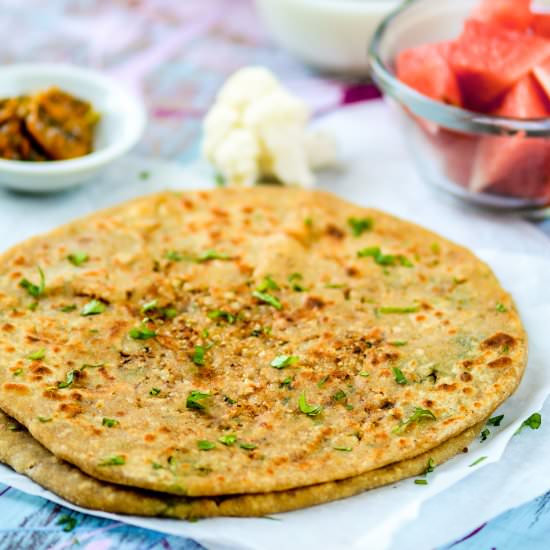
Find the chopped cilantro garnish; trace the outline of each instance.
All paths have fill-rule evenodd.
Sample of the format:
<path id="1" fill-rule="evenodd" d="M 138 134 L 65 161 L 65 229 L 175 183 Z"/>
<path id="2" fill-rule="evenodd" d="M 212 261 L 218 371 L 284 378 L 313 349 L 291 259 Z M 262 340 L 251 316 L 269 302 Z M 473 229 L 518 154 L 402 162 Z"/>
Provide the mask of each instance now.
<path id="1" fill-rule="evenodd" d="M 397 367 L 393 367 L 392 370 L 396 382 L 401 385 L 405 385 L 408 383 L 406 378 L 401 370 Z"/>
<path id="2" fill-rule="evenodd" d="M 226 311 L 217 309 L 219 310 L 214 310 L 209 312 L 207 317 L 213 320 L 220 319 L 224 320 L 228 323 L 230 324 L 234 324 L 236 320 L 236 317 L 232 314 Z"/>
<path id="3" fill-rule="evenodd" d="M 490 431 L 488 428 L 484 428 L 480 434 L 480 441 L 483 442 L 487 440 L 487 439 L 490 435 Z"/>
<path id="4" fill-rule="evenodd" d="M 345 452 L 351 452 L 352 450 L 352 448 L 350 447 L 336 446 L 338 447 L 333 447 L 333 449 L 338 451 Z"/>
<path id="5" fill-rule="evenodd" d="M 344 284 L 332 283 L 328 283 L 324 285 L 326 287 L 324 288 L 335 289 L 341 289 L 346 288 L 346 285 Z"/>
<path id="6" fill-rule="evenodd" d="M 150 389 L 149 394 L 151 396 L 156 396 L 160 394 L 161 393 L 161 389 L 154 387 Z"/>
<path id="7" fill-rule="evenodd" d="M 306 288 L 298 281 L 302 281 L 303 277 L 300 273 L 295 272 L 291 274 L 288 278 L 288 282 L 290 283 L 292 290 L 296 291 L 297 292 L 302 292 L 306 291 Z"/>
<path id="8" fill-rule="evenodd" d="M 26 290 L 29 295 L 34 298 L 39 298 L 44 294 L 45 290 L 45 276 L 43 271 L 39 266 L 38 269 L 40 282 L 37 286 L 25 278 L 20 281 L 19 286 Z"/>
<path id="9" fill-rule="evenodd" d="M 500 426 L 502 419 L 503 421 L 504 415 L 497 415 L 499 416 L 492 417 L 487 421 L 487 425 L 493 426 L 497 427 Z"/>
<path id="10" fill-rule="evenodd" d="M 68 255 L 67 258 L 74 266 L 79 267 L 85 263 L 89 260 L 89 255 L 85 252 L 79 251 Z"/>
<path id="11" fill-rule="evenodd" d="M 28 309 L 32 311 L 35 311 L 39 305 L 37 301 L 36 301 L 29 304 Z"/>
<path id="12" fill-rule="evenodd" d="M 229 434 L 222 436 L 217 440 L 221 443 L 226 446 L 231 446 L 235 443 L 237 439 L 236 435 L 232 434 Z"/>
<path id="13" fill-rule="evenodd" d="M 269 276 L 265 276 L 261 283 L 260 283 L 256 289 L 257 291 L 262 292 L 263 292 L 267 290 L 279 290 L 280 288 L 278 284 L 268 275 Z"/>
<path id="14" fill-rule="evenodd" d="M 367 377 L 371 375 L 366 371 L 361 371 L 360 370 L 359 375 L 363 377 Z"/>
<path id="15" fill-rule="evenodd" d="M 413 265 L 405 256 L 401 255 L 387 255 L 382 253 L 380 247 L 369 247 L 358 251 L 357 255 L 359 258 L 372 257 L 375 262 L 379 265 L 384 266 L 394 266 L 398 263 L 405 267 L 413 267 Z"/>
<path id="16" fill-rule="evenodd" d="M 373 220 L 370 218 L 358 218 L 350 217 L 348 220 L 348 224 L 350 227 L 352 232 L 355 237 L 360 237 L 363 233 L 372 229 L 373 225 Z"/>
<path id="17" fill-rule="evenodd" d="M 46 350 L 43 348 L 40 349 L 28 355 L 28 359 L 35 361 L 44 359 L 45 358 Z"/>
<path id="18" fill-rule="evenodd" d="M 144 326 L 139 327 L 135 327 L 129 331 L 129 335 L 132 339 L 139 340 L 146 340 L 151 338 L 155 338 L 157 336 L 157 332 Z"/>
<path id="19" fill-rule="evenodd" d="M 410 268 L 414 267 L 414 265 L 409 259 L 402 255 L 398 255 L 397 258 L 401 266 Z"/>
<path id="20" fill-rule="evenodd" d="M 42 423 L 46 423 L 52 421 L 52 418 L 48 417 L 38 416 L 37 419 Z"/>
<path id="21" fill-rule="evenodd" d="M 508 310 L 506 306 L 501 303 L 497 303 L 496 308 L 497 312 L 504 313 L 508 312 Z"/>
<path id="22" fill-rule="evenodd" d="M 441 251 L 441 249 L 439 243 L 435 242 L 431 244 L 431 250 L 434 254 L 439 255 Z"/>
<path id="23" fill-rule="evenodd" d="M 428 460 L 425 472 L 425 474 L 431 473 L 434 471 L 435 467 L 435 463 L 433 459 L 433 458 L 430 457 Z"/>
<path id="24" fill-rule="evenodd" d="M 18 423 L 16 422 L 12 422 L 7 425 L 8 430 L 11 431 L 16 432 L 21 431 L 23 430 L 22 426 Z"/>
<path id="25" fill-rule="evenodd" d="M 208 440 L 200 440 L 198 441 L 197 442 L 197 446 L 199 450 L 208 451 L 213 449 L 217 447 L 215 443 Z"/>
<path id="26" fill-rule="evenodd" d="M 60 382 L 58 382 L 57 387 L 60 389 L 68 388 L 72 385 L 74 381 L 75 375 L 79 371 L 75 370 L 72 370 L 67 372 L 66 376 L 64 381 Z"/>
<path id="27" fill-rule="evenodd" d="M 152 462 L 152 468 L 156 470 L 161 469 L 164 467 L 160 464 L 156 462 Z"/>
<path id="28" fill-rule="evenodd" d="M 172 307 L 166 307 L 161 309 L 161 313 L 164 318 L 170 320 L 175 318 L 178 314 L 178 312 L 176 308 Z"/>
<path id="29" fill-rule="evenodd" d="M 252 443 L 242 442 L 239 445 L 240 448 L 246 450 L 253 450 L 257 448 L 257 445 Z"/>
<path id="30" fill-rule="evenodd" d="M 389 342 L 389 344 L 396 347 L 400 347 L 404 346 L 408 344 L 408 341 L 398 340 L 394 341 Z"/>
<path id="31" fill-rule="evenodd" d="M 206 262 L 212 260 L 231 260 L 232 258 L 231 256 L 225 253 L 217 251 L 210 249 L 202 253 L 196 258 L 196 262 L 201 263 Z"/>
<path id="32" fill-rule="evenodd" d="M 100 314 L 104 312 L 107 306 L 102 302 L 96 299 L 94 299 L 89 302 L 85 304 L 81 311 L 81 316 L 87 316 Z"/>
<path id="33" fill-rule="evenodd" d="M 183 260 L 187 257 L 183 255 L 177 251 L 173 250 L 169 251 L 165 254 L 165 258 L 169 260 L 169 261 L 178 262 L 182 261 Z"/>
<path id="34" fill-rule="evenodd" d="M 19 376 L 24 373 L 23 368 L 18 368 L 13 372 L 13 376 Z"/>
<path id="35" fill-rule="evenodd" d="M 279 355 L 270 362 L 270 366 L 278 369 L 282 369 L 289 366 L 296 364 L 299 360 L 298 356 L 288 355 Z"/>
<path id="36" fill-rule="evenodd" d="M 76 310 L 77 308 L 78 307 L 74 304 L 69 304 L 71 305 L 68 305 L 60 307 L 60 311 L 66 313 L 68 313 Z"/>
<path id="37" fill-rule="evenodd" d="M 307 403 L 305 392 L 302 392 L 298 400 L 299 410 L 303 413 L 309 416 L 315 416 L 319 415 L 322 411 L 321 405 L 311 405 Z"/>
<path id="38" fill-rule="evenodd" d="M 62 514 L 59 518 L 57 522 L 57 525 L 63 525 L 63 531 L 65 532 L 69 532 L 73 531 L 77 524 L 77 520 L 76 518 L 66 514 Z"/>
<path id="39" fill-rule="evenodd" d="M 266 292 L 256 290 L 252 294 L 252 296 L 265 303 L 270 305 L 278 310 L 282 310 L 282 305 L 278 298 L 275 297 Z"/>
<path id="40" fill-rule="evenodd" d="M 223 400 L 224 398 L 224 402 L 228 403 L 231 405 L 238 403 L 236 402 L 238 401 L 226 395 L 224 395 Z"/>
<path id="41" fill-rule="evenodd" d="M 418 407 L 415 407 L 414 411 L 408 419 L 400 422 L 397 426 L 393 428 L 392 432 L 395 434 L 400 434 L 404 432 L 407 428 L 409 426 L 414 423 L 417 423 L 423 420 L 436 420 L 436 418 L 432 411 Z"/>
<path id="42" fill-rule="evenodd" d="M 224 175 L 219 172 L 218 171 L 215 175 L 215 185 L 218 187 L 224 187 L 226 183 L 226 179 L 225 179 Z"/>
<path id="43" fill-rule="evenodd" d="M 332 395 L 332 399 L 336 401 L 340 401 L 346 399 L 346 394 L 343 390 L 339 389 L 336 393 Z"/>
<path id="44" fill-rule="evenodd" d="M 113 455 L 115 456 L 108 457 L 106 458 L 97 465 L 99 466 L 112 466 L 123 465 L 127 462 L 126 461 L 124 457 L 120 455 Z"/>
<path id="45" fill-rule="evenodd" d="M 326 383 L 329 378 L 329 375 L 327 375 L 322 378 L 321 379 L 317 384 L 318 387 L 320 388 Z"/>
<path id="46" fill-rule="evenodd" d="M 115 426 L 119 424 L 119 420 L 104 417 L 102 420 L 102 425 L 110 428 Z"/>
<path id="47" fill-rule="evenodd" d="M 186 407 L 192 409 L 203 410 L 207 407 L 201 402 L 209 397 L 210 397 L 210 393 L 206 392 L 201 392 L 197 390 L 193 390 L 188 394 L 186 401 Z"/>
<path id="48" fill-rule="evenodd" d="M 95 364 L 83 364 L 81 368 L 80 369 L 81 371 L 87 368 L 99 368 L 104 366 L 106 364 L 104 363 L 99 363 Z"/>
<path id="49" fill-rule="evenodd" d="M 419 311 L 419 306 L 409 306 L 401 307 L 387 306 L 378 308 L 378 312 L 381 314 L 404 314 L 415 313 Z"/>
<path id="50" fill-rule="evenodd" d="M 539 429 L 542 423 L 542 419 L 541 414 L 537 412 L 529 416 L 520 426 L 514 435 L 519 434 L 526 426 L 534 430 Z"/>
<path id="51" fill-rule="evenodd" d="M 313 219 L 310 217 L 306 217 L 304 220 L 304 224 L 307 228 L 311 228 L 313 225 Z"/>
<path id="52" fill-rule="evenodd" d="M 293 379 L 291 377 L 287 377 L 287 378 L 280 382 L 280 387 L 286 387 L 289 389 L 291 389 L 291 384 Z"/>
<path id="53" fill-rule="evenodd" d="M 141 308 L 141 313 L 148 313 L 148 312 L 156 310 L 158 307 L 158 301 L 155 299 L 152 300 L 144 304 Z"/>
<path id="54" fill-rule="evenodd" d="M 204 355 L 206 350 L 204 346 L 198 345 L 194 348 L 193 354 L 192 352 L 191 358 L 194 364 L 198 366 L 203 366 L 204 364 Z"/>
<path id="55" fill-rule="evenodd" d="M 288 282 L 293 283 L 291 282 L 302 280 L 303 278 L 302 274 L 298 273 L 299 272 L 295 272 L 288 276 Z"/>
<path id="56" fill-rule="evenodd" d="M 420 485 L 428 485 L 428 481 L 425 479 L 415 479 L 414 482 L 415 484 Z"/>
<path id="57" fill-rule="evenodd" d="M 488 458 L 487 456 L 481 456 L 468 466 L 471 467 L 475 466 L 479 464 Z"/>

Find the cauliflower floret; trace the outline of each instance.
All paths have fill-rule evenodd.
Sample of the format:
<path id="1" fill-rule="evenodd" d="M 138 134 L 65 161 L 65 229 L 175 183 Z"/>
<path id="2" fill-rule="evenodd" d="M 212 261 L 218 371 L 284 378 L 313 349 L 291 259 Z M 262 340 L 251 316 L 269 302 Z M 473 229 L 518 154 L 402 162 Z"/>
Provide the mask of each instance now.
<path id="1" fill-rule="evenodd" d="M 334 146 L 332 156 L 329 150 L 333 141 L 309 137 L 305 127 L 311 115 L 305 103 L 284 89 L 270 72 L 260 67 L 249 67 L 239 71 L 229 78 L 221 90 L 215 104 L 204 121 L 203 153 L 222 175 L 228 184 L 251 185 L 262 178 L 274 177 L 283 183 L 311 187 L 314 182 L 312 166 L 325 166 L 335 159 Z M 316 157 L 313 151 L 318 145 L 320 149 Z"/>

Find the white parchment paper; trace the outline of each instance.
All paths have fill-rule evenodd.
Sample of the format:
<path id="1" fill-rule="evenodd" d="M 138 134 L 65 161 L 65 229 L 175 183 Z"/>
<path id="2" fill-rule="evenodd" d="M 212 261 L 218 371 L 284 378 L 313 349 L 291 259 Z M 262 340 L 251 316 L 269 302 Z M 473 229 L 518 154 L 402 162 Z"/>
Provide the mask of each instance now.
<path id="1" fill-rule="evenodd" d="M 469 453 L 457 457 L 430 474 L 428 486 L 416 485 L 409 480 L 338 502 L 278 516 L 274 519 L 237 519 L 223 518 L 190 523 L 183 521 L 144 518 L 88 512 L 148 528 L 192 538 L 213 549 L 364 549 L 373 550 L 427 548 L 449 541 L 510 507 L 516 506 L 550 489 L 547 458 L 550 454 L 550 431 L 544 426 L 537 432 L 526 429 L 521 435 L 512 437 L 517 428 L 531 413 L 542 409 L 545 398 L 550 392 L 550 285 L 550 244 L 547 238 L 530 225 L 520 220 L 474 210 L 435 194 L 419 181 L 403 149 L 400 138 L 383 107 L 376 103 L 342 111 L 322 122 L 339 140 L 346 168 L 324 176 L 319 185 L 358 203 L 380 207 L 428 226 L 457 241 L 475 249 L 480 257 L 490 264 L 503 284 L 515 298 L 530 338 L 530 357 L 527 372 L 518 391 L 498 412 L 506 416 L 499 428 L 492 428 L 488 441 L 471 445 Z M 211 173 L 202 165 L 183 168 L 177 165 L 129 157 L 112 168 L 101 180 L 75 191 L 53 197 L 41 198 L 0 193 L 0 247 L 4 248 L 26 237 L 83 214 L 137 195 L 168 187 L 185 188 L 212 185 Z M 42 496 L 71 508 L 78 509 L 4 466 L 0 466 L 0 481 L 29 493 Z M 488 457 L 477 466 L 469 467 L 480 456 Z M 140 179 L 139 173 L 149 172 L 149 179 Z"/>

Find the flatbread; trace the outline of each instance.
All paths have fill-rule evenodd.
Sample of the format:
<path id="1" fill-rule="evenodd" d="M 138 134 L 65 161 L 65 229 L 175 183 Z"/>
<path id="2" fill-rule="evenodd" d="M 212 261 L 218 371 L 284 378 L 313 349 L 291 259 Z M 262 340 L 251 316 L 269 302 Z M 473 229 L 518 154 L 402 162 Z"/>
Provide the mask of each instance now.
<path id="1" fill-rule="evenodd" d="M 148 516 L 156 516 L 189 519 L 224 516 L 243 517 L 262 516 L 295 510 L 349 497 L 374 488 L 394 483 L 408 477 L 425 474 L 429 460 L 431 466 L 437 466 L 466 449 L 482 428 L 483 422 L 448 440 L 428 453 L 351 478 L 287 491 L 259 494 L 222 497 L 181 497 L 125 487 L 98 480 L 84 473 L 77 468 L 57 458 L 39 443 L 23 428 L 14 430 L 18 425 L 4 414 L 0 412 L 0 461 L 65 499 L 81 507 L 115 513 Z"/>
<path id="2" fill-rule="evenodd" d="M 526 338 L 512 299 L 501 287 L 489 268 L 469 251 L 419 227 L 378 211 L 358 207 L 326 193 L 265 187 L 151 195 L 87 217 L 16 246 L 0 258 L 0 407 L 28 428 L 32 435 L 54 454 L 98 479 L 165 492 L 194 496 L 278 491 L 347 478 L 422 454 L 481 421 L 517 388 L 526 363 Z M 37 267 L 45 273 L 45 290 L 41 292 Z"/>

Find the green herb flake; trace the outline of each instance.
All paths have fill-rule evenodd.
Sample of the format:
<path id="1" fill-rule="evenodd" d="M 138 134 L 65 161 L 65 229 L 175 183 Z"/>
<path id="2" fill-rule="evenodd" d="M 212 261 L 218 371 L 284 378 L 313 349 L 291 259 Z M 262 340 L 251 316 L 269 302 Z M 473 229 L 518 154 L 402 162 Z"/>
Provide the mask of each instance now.
<path id="1" fill-rule="evenodd" d="M 282 305 L 279 299 L 266 292 L 256 290 L 256 291 L 252 292 L 252 296 L 261 301 L 273 307 L 278 310 L 282 310 Z"/>
<path id="2" fill-rule="evenodd" d="M 157 396 L 161 393 L 161 389 L 154 387 L 149 390 L 149 395 L 152 396 Z"/>
<path id="3" fill-rule="evenodd" d="M 57 522 L 57 525 L 63 525 L 63 531 L 66 532 L 70 532 L 74 530 L 77 524 L 77 520 L 76 518 L 66 514 L 62 514 L 59 518 Z"/>
<path id="4" fill-rule="evenodd" d="M 214 320 L 220 319 L 225 321 L 230 324 L 234 324 L 237 318 L 231 313 L 224 310 L 220 310 L 216 310 L 210 311 L 207 315 L 209 319 Z"/>
<path id="5" fill-rule="evenodd" d="M 224 395 L 223 398 L 224 402 L 228 403 L 228 404 L 232 405 L 237 403 L 237 400 L 234 399 L 226 395 Z"/>
<path id="6" fill-rule="evenodd" d="M 322 411 L 321 405 L 312 405 L 307 403 L 305 392 L 302 392 L 299 398 L 298 402 L 299 410 L 303 413 L 309 416 L 313 417 L 319 415 Z"/>
<path id="7" fill-rule="evenodd" d="M 161 313 L 164 318 L 168 320 L 171 320 L 175 318 L 178 314 L 178 312 L 176 308 L 172 307 L 166 307 L 161 309 Z"/>
<path id="8" fill-rule="evenodd" d="M 102 425 L 111 428 L 116 426 L 119 424 L 119 420 L 104 417 L 102 420 Z"/>
<path id="9" fill-rule="evenodd" d="M 488 428 L 484 428 L 480 434 L 480 442 L 483 442 L 487 440 L 490 435 L 490 431 Z"/>
<path id="10" fill-rule="evenodd" d="M 179 262 L 185 259 L 186 257 L 177 251 L 173 250 L 171 251 L 166 252 L 165 257 L 168 260 L 174 262 Z"/>
<path id="11" fill-rule="evenodd" d="M 40 298 L 45 292 L 45 276 L 43 270 L 38 266 L 39 278 L 39 284 L 37 285 L 31 282 L 25 278 L 20 281 L 19 286 L 27 291 L 30 296 L 36 299 Z"/>
<path id="12" fill-rule="evenodd" d="M 282 381 L 280 383 L 280 387 L 286 387 L 287 389 L 291 389 L 291 384 L 293 380 L 291 377 L 287 377 Z"/>
<path id="13" fill-rule="evenodd" d="M 415 479 L 414 482 L 417 485 L 428 485 L 428 481 L 425 479 Z"/>
<path id="14" fill-rule="evenodd" d="M 233 434 L 229 434 L 222 436 L 217 440 L 221 443 L 226 446 L 231 446 L 235 444 L 237 440 L 237 436 Z"/>
<path id="15" fill-rule="evenodd" d="M 433 254 L 438 255 L 440 254 L 441 250 L 439 243 L 435 242 L 431 244 L 430 248 Z"/>
<path id="16" fill-rule="evenodd" d="M 321 379 L 317 384 L 318 387 L 320 388 L 326 383 L 329 378 L 329 375 L 327 375 L 322 378 Z"/>
<path id="17" fill-rule="evenodd" d="M 303 292 L 307 290 L 303 285 L 299 282 L 303 280 L 303 276 L 299 273 L 296 272 L 291 274 L 288 278 L 288 282 L 289 282 L 293 291 L 299 292 Z"/>
<path id="18" fill-rule="evenodd" d="M 425 420 L 436 420 L 436 418 L 432 411 L 418 407 L 415 407 L 414 411 L 407 420 L 400 422 L 397 426 L 393 428 L 392 432 L 395 434 L 400 434 L 404 432 L 408 427 L 414 423 L 422 422 L 420 421 Z"/>
<path id="19" fill-rule="evenodd" d="M 35 311 L 39 305 L 37 301 L 36 301 L 29 304 L 28 309 L 31 311 Z"/>
<path id="20" fill-rule="evenodd" d="M 203 410 L 207 407 L 201 402 L 209 397 L 210 397 L 210 393 L 206 392 L 202 392 L 197 390 L 193 390 L 188 394 L 186 401 L 186 407 L 190 409 Z"/>
<path id="21" fill-rule="evenodd" d="M 141 308 L 141 313 L 144 314 L 149 312 L 154 311 L 158 308 L 158 301 L 155 299 L 152 300 L 144 304 Z"/>
<path id="22" fill-rule="evenodd" d="M 280 288 L 278 284 L 277 284 L 269 275 L 264 277 L 264 278 L 257 287 L 256 290 L 260 292 L 264 292 L 268 290 L 279 290 Z"/>
<path id="23" fill-rule="evenodd" d="M 52 421 L 52 418 L 49 417 L 39 416 L 36 418 L 42 423 L 47 423 Z"/>
<path id="24" fill-rule="evenodd" d="M 215 179 L 214 179 L 216 187 L 224 187 L 226 184 L 226 179 L 223 174 L 222 174 L 218 172 L 215 175 Z"/>
<path id="25" fill-rule="evenodd" d="M 194 364 L 198 366 L 203 366 L 204 364 L 205 347 L 200 345 L 196 345 L 193 352 L 191 358 Z"/>
<path id="26" fill-rule="evenodd" d="M 222 252 L 218 252 L 212 249 L 209 249 L 202 253 L 196 258 L 196 262 L 201 263 L 213 260 L 230 260 L 233 258 L 227 254 Z"/>
<path id="27" fill-rule="evenodd" d="M 406 385 L 408 382 L 405 376 L 402 371 L 402 370 L 397 367 L 393 367 L 392 370 L 396 383 L 400 384 L 401 385 Z"/>
<path id="28" fill-rule="evenodd" d="M 537 412 L 529 416 L 520 426 L 516 431 L 514 435 L 519 434 L 525 427 L 529 427 L 533 430 L 538 430 L 542 423 L 542 418 L 541 414 Z"/>
<path id="29" fill-rule="evenodd" d="M 346 394 L 343 390 L 339 389 L 336 393 L 332 395 L 332 399 L 335 401 L 339 401 L 347 399 L 346 398 Z"/>
<path id="30" fill-rule="evenodd" d="M 356 237 L 360 237 L 363 233 L 371 230 L 373 226 L 373 220 L 370 218 L 358 218 L 350 217 L 348 220 L 348 224 L 351 229 L 352 233 Z"/>
<path id="31" fill-rule="evenodd" d="M 351 452 L 353 449 L 350 447 L 337 446 L 332 448 L 334 449 L 334 450 L 342 452 Z"/>
<path id="32" fill-rule="evenodd" d="M 72 370 L 67 372 L 66 376 L 64 381 L 60 382 L 59 381 L 56 388 L 63 389 L 70 387 L 74 382 L 75 375 L 77 375 L 78 371 L 76 370 Z"/>
<path id="33" fill-rule="evenodd" d="M 18 368 L 13 372 L 13 376 L 19 376 L 23 374 L 23 368 Z"/>
<path id="34" fill-rule="evenodd" d="M 492 417 L 487 421 L 487 425 L 492 426 L 499 427 L 504 417 L 504 415 L 497 415 L 499 416 Z"/>
<path id="35" fill-rule="evenodd" d="M 115 466 L 124 465 L 126 462 L 125 457 L 124 457 L 120 455 L 113 455 L 115 456 L 108 457 L 101 461 L 98 465 L 99 466 Z"/>
<path id="36" fill-rule="evenodd" d="M 79 267 L 81 266 L 89 260 L 89 256 L 86 252 L 78 251 L 80 252 L 75 252 L 67 256 L 68 261 L 74 265 L 74 266 Z"/>
<path id="37" fill-rule="evenodd" d="M 378 312 L 381 314 L 404 314 L 417 313 L 419 310 L 419 306 L 409 306 L 401 307 L 387 306 L 378 308 Z"/>
<path id="38" fill-rule="evenodd" d="M 294 365 L 300 360 L 297 356 L 289 355 L 279 355 L 270 362 L 270 366 L 274 368 L 281 369 Z"/>
<path id="39" fill-rule="evenodd" d="M 389 342 L 390 345 L 396 347 L 402 347 L 407 345 L 408 343 L 408 341 L 400 340 L 395 340 L 397 341 L 393 341 Z"/>
<path id="40" fill-rule="evenodd" d="M 60 311 L 64 313 L 69 313 L 74 311 L 78 308 L 77 307 L 75 304 L 71 304 L 69 305 L 63 306 L 59 308 Z"/>
<path id="41" fill-rule="evenodd" d="M 42 348 L 32 353 L 27 356 L 30 360 L 36 361 L 44 359 L 46 354 L 46 350 Z"/>
<path id="42" fill-rule="evenodd" d="M 304 220 L 304 225 L 308 228 L 312 228 L 313 224 L 313 219 L 310 217 L 306 217 Z"/>
<path id="43" fill-rule="evenodd" d="M 488 458 L 487 456 L 481 456 L 469 465 L 469 467 L 473 467 L 479 464 Z"/>
<path id="44" fill-rule="evenodd" d="M 359 374 L 359 376 L 365 377 L 369 377 L 370 375 L 371 374 L 366 371 L 360 371 Z"/>
<path id="45" fill-rule="evenodd" d="M 501 313 L 505 313 L 508 312 L 508 308 L 504 305 L 501 303 L 497 303 L 496 307 L 496 311 Z"/>
<path id="46" fill-rule="evenodd" d="M 129 331 L 129 335 L 132 339 L 137 340 L 145 340 L 157 337 L 157 332 L 144 326 L 140 327 L 134 327 Z"/>
<path id="47" fill-rule="evenodd" d="M 428 460 L 426 467 L 425 474 L 428 474 L 433 472 L 435 468 L 435 464 L 434 459 L 430 457 Z"/>
<path id="48" fill-rule="evenodd" d="M 156 462 L 152 462 L 152 468 L 156 470 L 161 469 L 164 467 L 160 464 Z"/>
<path id="49" fill-rule="evenodd" d="M 142 180 L 148 180 L 150 177 L 150 172 L 146 170 L 142 170 L 144 171 L 139 172 L 139 178 Z"/>
<path id="50" fill-rule="evenodd" d="M 205 451 L 209 451 L 217 447 L 215 443 L 208 440 L 200 440 L 198 441 L 197 442 L 197 446 L 199 450 Z"/>
<path id="51" fill-rule="evenodd" d="M 103 313 L 106 309 L 106 305 L 102 301 L 94 299 L 89 302 L 85 304 L 81 311 L 81 316 L 85 316 L 96 315 Z"/>
<path id="52" fill-rule="evenodd" d="M 246 450 L 253 450 L 257 448 L 257 445 L 252 443 L 245 442 L 241 442 L 239 445 L 240 448 Z"/>

